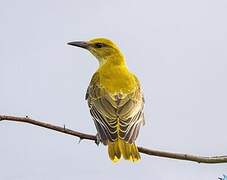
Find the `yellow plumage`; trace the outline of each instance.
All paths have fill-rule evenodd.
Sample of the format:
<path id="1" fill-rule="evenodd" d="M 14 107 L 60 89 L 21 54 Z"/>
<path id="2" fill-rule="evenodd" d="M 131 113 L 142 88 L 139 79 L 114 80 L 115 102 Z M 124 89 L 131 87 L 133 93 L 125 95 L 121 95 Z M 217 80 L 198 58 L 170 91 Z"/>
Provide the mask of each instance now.
<path id="1" fill-rule="evenodd" d="M 124 141 L 125 140 L 118 139 L 117 141 L 108 143 L 108 151 L 110 159 L 114 162 L 116 162 L 121 158 L 121 154 L 124 158 L 124 159 L 133 161 L 138 161 L 140 158 L 140 156 L 137 148 L 135 144 L 133 143 L 131 144 Z"/>
<path id="2" fill-rule="evenodd" d="M 144 101 L 139 82 L 135 75 L 129 71 L 122 54 L 117 46 L 110 40 L 103 38 L 97 38 L 86 42 L 71 42 L 70 45 L 78 46 L 89 50 L 99 61 L 99 68 L 93 76 L 87 90 L 86 97 L 96 128 L 98 132 L 98 136 L 103 144 L 108 146 L 108 151 L 110 159 L 114 162 L 116 162 L 122 157 L 127 160 L 138 161 L 140 157 L 138 150 L 135 144 L 135 141 L 138 136 L 140 127 L 144 122 L 144 116 L 143 111 Z"/>

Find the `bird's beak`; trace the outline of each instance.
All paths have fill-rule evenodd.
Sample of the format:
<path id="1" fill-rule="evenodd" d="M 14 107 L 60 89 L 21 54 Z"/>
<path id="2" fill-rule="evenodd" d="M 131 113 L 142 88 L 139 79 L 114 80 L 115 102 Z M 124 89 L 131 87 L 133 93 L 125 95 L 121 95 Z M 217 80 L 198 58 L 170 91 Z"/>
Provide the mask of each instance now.
<path id="1" fill-rule="evenodd" d="M 73 42 L 66 43 L 69 45 L 80 47 L 86 49 L 90 48 L 89 47 L 89 43 L 84 41 L 77 41 Z"/>

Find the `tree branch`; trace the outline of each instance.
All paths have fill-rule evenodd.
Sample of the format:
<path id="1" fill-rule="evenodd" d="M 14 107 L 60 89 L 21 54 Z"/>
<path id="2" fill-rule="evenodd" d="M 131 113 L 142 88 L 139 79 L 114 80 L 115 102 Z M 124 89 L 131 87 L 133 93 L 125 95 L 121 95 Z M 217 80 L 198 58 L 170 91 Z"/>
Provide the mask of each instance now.
<path id="1" fill-rule="evenodd" d="M 149 149 L 142 147 L 138 147 L 139 152 L 149 155 L 163 157 L 174 159 L 192 161 L 200 163 L 227 163 L 227 156 L 213 156 L 207 157 L 203 156 L 199 156 L 187 154 L 176 153 L 163 151 Z M 63 133 L 74 136 L 78 137 L 82 140 L 83 139 L 94 141 L 97 143 L 97 139 L 96 136 L 83 133 L 79 132 L 63 127 L 58 126 L 43 122 L 35 120 L 32 119 L 26 116 L 27 117 L 18 117 L 12 116 L 0 115 L 0 121 L 7 120 L 5 121 L 9 121 L 22 122 L 27 123 L 57 131 Z"/>

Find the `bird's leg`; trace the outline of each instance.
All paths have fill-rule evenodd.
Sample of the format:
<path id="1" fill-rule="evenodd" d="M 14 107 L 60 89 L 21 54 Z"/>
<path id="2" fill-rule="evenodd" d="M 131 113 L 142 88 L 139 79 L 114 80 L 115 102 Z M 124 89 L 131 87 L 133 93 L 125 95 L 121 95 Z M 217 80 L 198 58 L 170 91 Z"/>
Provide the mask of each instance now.
<path id="1" fill-rule="evenodd" d="M 96 138 L 95 142 L 97 146 L 99 145 L 101 141 L 101 137 L 100 137 L 99 133 L 96 134 Z"/>

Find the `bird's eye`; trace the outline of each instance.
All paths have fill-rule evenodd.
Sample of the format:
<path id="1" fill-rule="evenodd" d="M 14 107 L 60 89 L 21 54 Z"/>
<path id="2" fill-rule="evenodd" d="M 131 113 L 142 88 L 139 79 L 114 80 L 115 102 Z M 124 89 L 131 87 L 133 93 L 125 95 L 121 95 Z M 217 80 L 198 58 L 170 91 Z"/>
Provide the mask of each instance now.
<path id="1" fill-rule="evenodd" d="M 104 47 L 104 44 L 100 43 L 96 43 L 95 46 L 96 48 L 100 48 Z"/>

